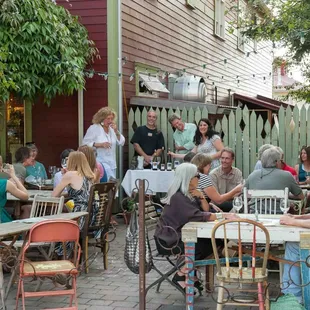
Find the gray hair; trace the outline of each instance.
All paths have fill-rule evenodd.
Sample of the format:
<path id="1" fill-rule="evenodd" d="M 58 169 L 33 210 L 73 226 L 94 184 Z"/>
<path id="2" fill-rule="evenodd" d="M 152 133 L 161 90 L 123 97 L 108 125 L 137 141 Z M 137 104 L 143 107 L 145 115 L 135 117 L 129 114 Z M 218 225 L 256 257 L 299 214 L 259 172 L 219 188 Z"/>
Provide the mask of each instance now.
<path id="1" fill-rule="evenodd" d="M 268 148 L 268 149 L 264 151 L 261 157 L 261 161 L 263 169 L 264 168 L 274 168 L 276 167 L 276 163 L 281 160 L 282 156 L 281 152 L 276 148 L 274 147 L 270 148 Z"/>
<path id="2" fill-rule="evenodd" d="M 270 144 L 265 144 L 261 146 L 258 151 L 258 160 L 261 160 L 262 155 L 264 152 L 266 150 L 274 146 Z"/>
<path id="3" fill-rule="evenodd" d="M 179 115 L 175 113 L 171 115 L 170 115 L 168 119 L 168 120 L 171 125 L 173 121 L 177 119 L 181 120 L 179 119 L 181 119 L 180 115 Z"/>
<path id="4" fill-rule="evenodd" d="M 191 199 L 192 199 L 192 197 L 189 192 L 189 184 L 191 180 L 197 173 L 197 168 L 194 164 L 188 163 L 182 163 L 176 168 L 173 182 L 172 183 L 168 190 L 167 195 L 163 201 L 165 203 L 169 204 L 171 198 L 175 193 L 179 191 Z"/>
<path id="5" fill-rule="evenodd" d="M 274 147 L 281 153 L 281 159 L 284 159 L 284 152 L 281 147 L 277 146 Z"/>

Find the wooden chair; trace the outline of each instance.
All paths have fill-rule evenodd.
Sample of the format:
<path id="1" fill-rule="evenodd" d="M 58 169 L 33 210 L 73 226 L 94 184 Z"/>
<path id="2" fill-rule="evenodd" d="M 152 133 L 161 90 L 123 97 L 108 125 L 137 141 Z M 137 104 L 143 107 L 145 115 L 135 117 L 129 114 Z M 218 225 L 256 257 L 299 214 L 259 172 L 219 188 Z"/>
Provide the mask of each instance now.
<path id="1" fill-rule="evenodd" d="M 59 296 L 70 295 L 70 307 L 64 309 L 76 310 L 78 309 L 77 298 L 77 291 L 76 280 L 78 273 L 79 262 L 81 249 L 79 243 L 80 232 L 79 227 L 76 222 L 69 220 L 48 220 L 35 224 L 30 230 L 28 239 L 22 250 L 21 256 L 21 260 L 19 268 L 20 272 L 16 300 L 16 310 L 18 309 L 19 298 L 21 295 L 23 310 L 25 310 L 25 298 L 32 297 Z M 60 242 L 74 242 L 73 260 L 55 260 L 43 261 L 29 262 L 26 257 L 26 252 L 34 241 L 34 243 L 47 242 L 51 243 Z M 24 286 L 24 278 L 45 277 L 54 277 L 61 274 L 72 278 L 72 288 L 68 289 L 67 288 L 48 291 L 30 292 L 26 292 Z M 74 300 L 75 306 L 72 306 Z"/>
<path id="2" fill-rule="evenodd" d="M 224 220 L 215 225 L 212 231 L 211 238 L 213 250 L 216 262 L 217 271 L 216 276 L 219 282 L 217 304 L 217 310 L 222 310 L 224 305 L 247 306 L 258 306 L 260 310 L 269 309 L 269 300 L 267 282 L 268 275 L 267 264 L 270 242 L 269 232 L 263 225 L 255 221 L 244 219 L 237 219 L 235 220 Z M 257 284 L 258 302 L 247 302 L 247 299 L 242 300 L 242 296 L 238 295 L 238 300 L 233 298 L 224 301 L 224 289 L 225 285 L 230 283 L 247 284 Z M 228 245 L 228 241 L 226 229 L 226 225 L 238 225 L 238 255 L 239 267 L 231 267 L 229 262 Z M 242 230 L 246 230 L 253 231 L 253 237 L 251 241 L 252 245 L 252 262 L 251 266 L 244 268 L 242 264 L 243 257 L 242 244 Z M 266 242 L 263 260 L 261 269 L 256 267 L 256 234 L 265 234 Z M 216 235 L 221 229 L 221 237 L 224 236 L 225 266 L 221 266 L 216 241 Z M 246 291 L 243 286 L 242 291 Z M 264 296 L 264 292 L 266 292 L 266 296 Z M 246 240 L 247 243 L 250 240 Z"/>
<path id="3" fill-rule="evenodd" d="M 254 205 L 254 209 L 255 213 L 262 214 L 275 214 L 282 213 L 278 207 L 278 203 L 280 199 L 283 199 L 285 204 L 288 205 L 288 197 L 289 191 L 287 187 L 283 190 L 250 190 L 245 187 L 243 191 L 244 195 L 244 213 L 246 214 L 250 213 L 249 210 L 249 203 L 248 198 L 251 198 L 250 203 L 252 205 Z"/>
<path id="4" fill-rule="evenodd" d="M 103 261 L 104 269 L 107 269 L 108 264 L 107 255 L 109 245 L 107 239 L 107 235 L 109 231 L 110 223 L 112 214 L 112 210 L 117 189 L 117 182 L 107 182 L 105 183 L 100 183 L 92 185 L 90 192 L 89 200 L 88 205 L 88 219 L 86 219 L 82 232 L 82 253 L 83 261 L 85 264 L 85 272 L 88 273 L 89 266 L 88 259 L 89 258 L 88 251 L 89 238 L 94 238 L 96 234 L 99 235 L 94 245 L 100 248 L 103 254 Z"/>

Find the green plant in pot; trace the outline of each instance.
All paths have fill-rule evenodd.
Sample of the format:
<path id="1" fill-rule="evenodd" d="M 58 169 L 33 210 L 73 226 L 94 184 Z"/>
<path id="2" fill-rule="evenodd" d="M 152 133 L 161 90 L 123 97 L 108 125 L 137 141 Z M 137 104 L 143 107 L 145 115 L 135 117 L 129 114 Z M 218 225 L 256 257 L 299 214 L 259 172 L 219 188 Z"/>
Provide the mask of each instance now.
<path id="1" fill-rule="evenodd" d="M 135 210 L 136 206 L 137 206 L 135 198 L 131 197 L 126 197 L 128 198 L 123 199 L 122 203 L 123 215 L 125 224 L 128 225 L 129 222 L 131 217 L 131 213 Z"/>

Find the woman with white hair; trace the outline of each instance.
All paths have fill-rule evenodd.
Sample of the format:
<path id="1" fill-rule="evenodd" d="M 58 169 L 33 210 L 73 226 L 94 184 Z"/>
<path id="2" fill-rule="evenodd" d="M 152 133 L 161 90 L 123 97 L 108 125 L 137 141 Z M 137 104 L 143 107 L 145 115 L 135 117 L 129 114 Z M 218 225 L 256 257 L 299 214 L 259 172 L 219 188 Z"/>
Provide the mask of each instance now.
<path id="1" fill-rule="evenodd" d="M 197 189 L 200 176 L 195 165 L 188 163 L 183 163 L 176 168 L 174 180 L 169 189 L 165 202 L 167 203 L 157 225 L 154 236 L 158 252 L 162 255 L 174 255 L 184 253 L 184 245 L 181 239 L 181 231 L 183 226 L 187 223 L 193 221 L 200 222 L 213 221 L 219 218 L 232 219 L 237 215 L 230 213 L 213 213 L 200 211 L 201 201 L 204 197 L 203 193 Z M 213 252 L 210 239 L 202 238 L 198 238 L 195 249 L 195 260 L 203 259 Z M 185 287 L 185 270 L 183 266 L 174 276 L 172 280 L 175 284 L 183 288 Z M 195 287 L 199 290 L 203 289 L 199 281 L 195 281 Z"/>
<path id="2" fill-rule="evenodd" d="M 257 156 L 258 158 L 258 160 L 255 165 L 254 170 L 254 171 L 256 170 L 260 170 L 262 167 L 261 158 L 264 151 L 272 147 L 274 147 L 270 144 L 265 144 L 263 145 L 259 148 Z"/>

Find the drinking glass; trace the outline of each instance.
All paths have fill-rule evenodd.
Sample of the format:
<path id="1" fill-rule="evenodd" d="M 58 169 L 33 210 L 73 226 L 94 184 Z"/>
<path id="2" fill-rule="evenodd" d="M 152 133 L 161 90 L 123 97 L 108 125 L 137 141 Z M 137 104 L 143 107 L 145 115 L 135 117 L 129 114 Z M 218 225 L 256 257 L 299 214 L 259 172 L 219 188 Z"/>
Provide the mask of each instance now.
<path id="1" fill-rule="evenodd" d="M 288 210 L 289 210 L 289 206 L 287 202 L 283 199 L 281 199 L 280 202 L 280 208 L 283 213 L 283 214 L 287 214 Z"/>
<path id="2" fill-rule="evenodd" d="M 238 197 L 234 197 L 233 202 L 233 207 L 236 212 L 236 213 L 240 213 L 239 212 L 243 205 L 243 202 L 241 197 L 237 196 Z"/>
<path id="3" fill-rule="evenodd" d="M 39 189 L 40 191 L 43 184 L 43 178 L 39 176 L 36 178 L 36 181 L 39 187 Z"/>

